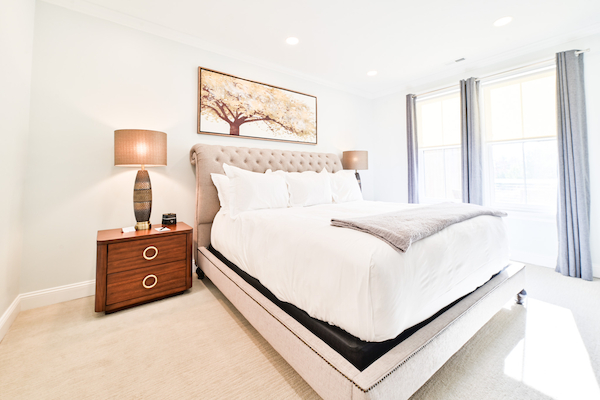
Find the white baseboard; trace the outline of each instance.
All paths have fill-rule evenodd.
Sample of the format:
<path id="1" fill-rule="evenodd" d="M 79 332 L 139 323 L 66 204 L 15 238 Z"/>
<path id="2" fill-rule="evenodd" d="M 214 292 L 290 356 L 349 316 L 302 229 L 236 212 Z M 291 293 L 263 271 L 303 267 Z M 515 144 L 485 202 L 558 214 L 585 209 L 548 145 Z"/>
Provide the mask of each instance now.
<path id="1" fill-rule="evenodd" d="M 511 251 L 510 259 L 528 264 L 532 264 L 545 267 L 552 268 L 556 267 L 556 256 L 549 256 L 541 255 L 536 253 L 532 253 L 516 251 Z"/>
<path id="2" fill-rule="evenodd" d="M 12 324 L 21 310 L 20 296 L 17 296 L 8 308 L 0 318 L 0 343 L 4 337 Z"/>
<path id="3" fill-rule="evenodd" d="M 550 268 L 555 269 L 556 265 L 556 258 L 552 256 L 545 256 L 534 253 L 520 252 L 516 252 L 512 251 L 510 259 L 521 262 Z M 600 263 L 593 263 L 593 276 L 596 278 L 600 278 Z"/>
<path id="4" fill-rule="evenodd" d="M 95 294 L 95 280 L 91 280 L 73 284 L 25 293 L 20 295 L 22 311 L 76 299 L 93 295 Z"/>
<path id="5" fill-rule="evenodd" d="M 31 309 L 94 295 L 95 293 L 95 280 L 91 280 L 73 284 L 21 294 L 13 301 L 9 307 L 0 318 L 0 341 L 1 341 L 16 318 L 19 312 Z M 556 260 L 552 257 L 545 257 L 538 254 L 521 252 L 513 252 L 511 255 L 511 260 L 552 268 L 555 267 Z M 593 264 L 593 273 L 594 277 L 600 278 L 600 264 Z"/>
<path id="6" fill-rule="evenodd" d="M 0 341 L 2 340 L 19 313 L 19 312 L 31 309 L 63 302 L 94 295 L 95 293 L 95 280 L 91 280 L 73 284 L 21 294 L 18 296 L 0 318 Z"/>

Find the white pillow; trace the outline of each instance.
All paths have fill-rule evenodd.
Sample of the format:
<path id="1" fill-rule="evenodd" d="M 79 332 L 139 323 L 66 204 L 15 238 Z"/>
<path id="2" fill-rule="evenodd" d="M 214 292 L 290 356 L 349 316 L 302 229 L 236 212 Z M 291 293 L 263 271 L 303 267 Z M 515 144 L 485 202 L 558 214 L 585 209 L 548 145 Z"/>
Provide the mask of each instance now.
<path id="1" fill-rule="evenodd" d="M 288 206 L 289 196 L 285 179 L 280 176 L 273 174 L 256 173 L 224 164 L 222 165 L 229 180 L 230 195 L 229 204 L 229 213 L 232 218 L 236 218 L 241 212 L 252 210 L 276 208 L 285 208 Z"/>
<path id="2" fill-rule="evenodd" d="M 300 207 L 321 204 L 328 204 L 332 202 L 332 197 L 331 186 L 328 175 L 325 169 L 320 173 L 312 171 L 306 171 L 301 173 L 295 172 L 276 171 L 272 173 L 283 177 L 286 181 L 290 197 L 289 202 L 290 206 L 295 207 Z"/>
<path id="3" fill-rule="evenodd" d="M 333 200 L 336 203 L 340 203 L 361 200 L 363 200 L 362 193 L 354 172 L 350 170 L 341 170 L 333 174 L 329 174 L 331 185 Z"/>
<path id="4" fill-rule="evenodd" d="M 210 175 L 213 182 L 217 190 L 218 197 L 222 211 L 226 214 L 229 210 L 230 194 L 230 179 L 225 175 L 221 174 L 211 173 Z"/>

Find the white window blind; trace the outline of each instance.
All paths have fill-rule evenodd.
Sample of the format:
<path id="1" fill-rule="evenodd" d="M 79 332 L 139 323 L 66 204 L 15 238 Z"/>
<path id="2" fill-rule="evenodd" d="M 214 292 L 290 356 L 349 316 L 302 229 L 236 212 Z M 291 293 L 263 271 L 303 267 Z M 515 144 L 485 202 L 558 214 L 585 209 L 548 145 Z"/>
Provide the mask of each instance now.
<path id="1" fill-rule="evenodd" d="M 458 90 L 453 92 L 433 97 L 422 99 L 417 98 L 416 105 L 418 146 L 419 194 L 420 202 L 462 201 L 461 166 L 461 151 L 460 94 Z"/>
<path id="2" fill-rule="evenodd" d="M 486 149 L 486 203 L 506 209 L 512 209 L 524 211 L 552 211 L 556 209 L 557 193 L 557 151 L 556 134 L 557 126 L 556 111 L 555 68 L 552 66 L 487 82 L 481 81 L 484 138 Z"/>

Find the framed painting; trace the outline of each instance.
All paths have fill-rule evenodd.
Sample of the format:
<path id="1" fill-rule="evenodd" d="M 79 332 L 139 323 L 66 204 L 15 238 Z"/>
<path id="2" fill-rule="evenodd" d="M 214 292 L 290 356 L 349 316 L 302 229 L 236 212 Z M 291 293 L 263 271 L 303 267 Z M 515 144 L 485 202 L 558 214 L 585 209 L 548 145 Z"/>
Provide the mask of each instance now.
<path id="1" fill-rule="evenodd" d="M 198 134 L 206 134 L 301 143 L 317 145 L 317 97 L 249 80 L 199 67 L 198 104 Z"/>

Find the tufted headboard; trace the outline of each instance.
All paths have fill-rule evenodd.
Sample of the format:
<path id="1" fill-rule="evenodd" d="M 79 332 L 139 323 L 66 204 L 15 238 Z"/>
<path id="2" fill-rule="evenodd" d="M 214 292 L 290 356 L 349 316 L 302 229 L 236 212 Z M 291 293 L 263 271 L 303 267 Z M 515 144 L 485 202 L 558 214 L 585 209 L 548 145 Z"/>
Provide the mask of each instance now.
<path id="1" fill-rule="evenodd" d="M 337 155 L 330 153 L 320 153 L 302 152 L 214 145 L 195 144 L 190 151 L 190 162 L 195 165 L 196 181 L 195 238 L 195 251 L 200 246 L 208 247 L 210 240 L 210 232 L 213 220 L 220 207 L 216 190 L 209 173 L 217 173 L 224 174 L 223 163 L 256 172 L 264 173 L 268 169 L 292 172 L 314 171 L 319 172 L 324 168 L 329 172 L 336 172 L 342 169 L 342 163 Z"/>

